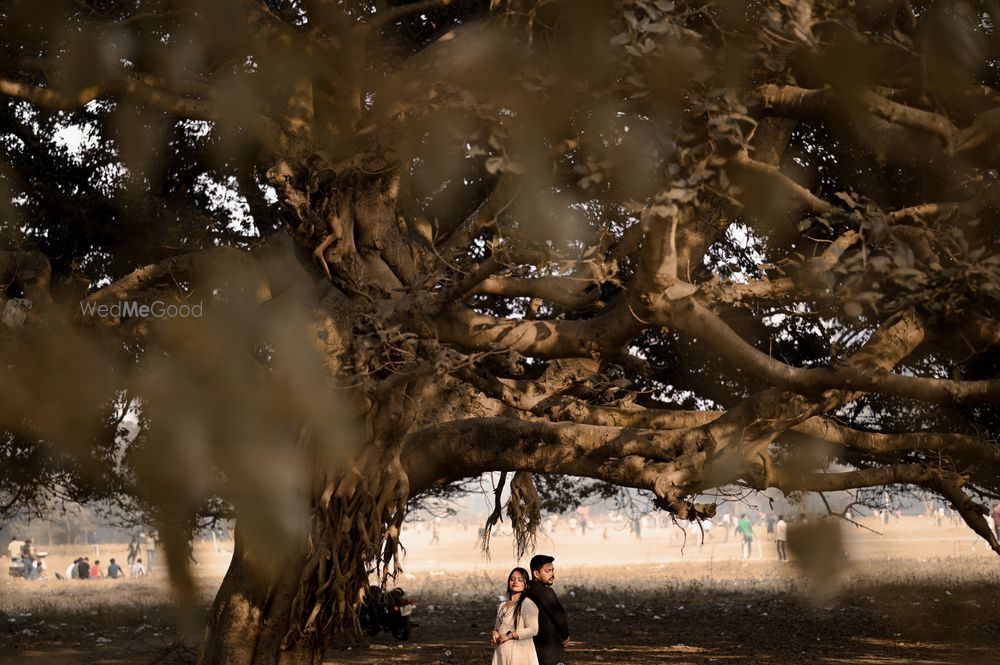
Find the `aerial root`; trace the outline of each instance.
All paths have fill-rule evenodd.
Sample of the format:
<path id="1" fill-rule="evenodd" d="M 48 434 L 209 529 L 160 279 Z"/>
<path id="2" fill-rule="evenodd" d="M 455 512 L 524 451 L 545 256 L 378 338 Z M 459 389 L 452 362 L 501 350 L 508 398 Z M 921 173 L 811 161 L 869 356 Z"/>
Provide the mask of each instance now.
<path id="1" fill-rule="evenodd" d="M 510 484 L 510 498 L 508 504 L 508 512 L 514 533 L 517 558 L 522 558 L 527 551 L 534 548 L 538 527 L 541 521 L 541 501 L 531 473 L 518 471 L 515 474 Z"/>
<path id="2" fill-rule="evenodd" d="M 370 572 L 378 573 L 383 584 L 399 572 L 398 535 L 408 498 L 409 482 L 401 463 L 398 448 L 394 446 L 369 446 L 356 463 L 326 478 L 326 482 L 317 488 L 310 528 L 309 548 L 296 595 L 292 602 L 290 627 L 281 644 L 285 650 L 304 637 L 323 640 L 332 630 L 359 632 L 357 610 L 367 589 Z"/>

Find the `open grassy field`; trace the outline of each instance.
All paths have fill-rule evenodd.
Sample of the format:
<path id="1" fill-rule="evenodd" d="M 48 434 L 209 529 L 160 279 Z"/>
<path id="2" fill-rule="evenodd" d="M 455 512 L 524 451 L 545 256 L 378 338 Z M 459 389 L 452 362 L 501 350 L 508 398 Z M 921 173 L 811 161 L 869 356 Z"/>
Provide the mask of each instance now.
<path id="1" fill-rule="evenodd" d="M 848 531 L 843 542 L 848 554 L 835 577 L 818 580 L 803 576 L 797 566 L 777 563 L 765 536 L 749 562 L 739 561 L 736 542 L 717 533 L 702 545 L 689 540 L 682 554 L 675 534 L 648 529 L 639 541 L 623 531 L 600 529 L 586 536 L 557 531 L 538 547 L 557 556 L 557 590 L 571 618 L 570 662 L 626 665 L 737 663 L 841 663 L 902 664 L 1000 663 L 1000 561 L 975 543 L 966 530 L 906 517 L 880 535 L 865 531 Z M 203 617 L 176 614 L 165 579 L 154 578 L 94 581 L 41 581 L 5 580 L 0 587 L 0 663 L 191 663 L 201 635 L 196 627 Z M 327 663 L 441 665 L 490 662 L 488 632 L 506 573 L 512 565 L 508 540 L 496 538 L 489 562 L 476 554 L 476 529 L 442 526 L 435 543 L 429 530 L 409 532 L 407 572 L 399 582 L 417 602 L 413 639 L 400 643 L 384 633 L 369 643 L 341 642 L 328 652 Z M 202 542 L 196 551 L 204 612 L 223 574 L 229 554 Z M 51 547 L 53 566 L 83 553 Z M 117 546 L 103 546 L 101 557 L 118 556 Z"/>

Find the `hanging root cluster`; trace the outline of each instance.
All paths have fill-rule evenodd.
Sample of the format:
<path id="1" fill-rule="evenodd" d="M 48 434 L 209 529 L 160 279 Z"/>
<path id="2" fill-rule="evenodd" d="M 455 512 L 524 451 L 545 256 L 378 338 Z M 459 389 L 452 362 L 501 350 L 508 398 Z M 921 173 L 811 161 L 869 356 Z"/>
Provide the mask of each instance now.
<path id="1" fill-rule="evenodd" d="M 400 530 L 409 494 L 409 481 L 400 461 L 400 446 L 370 444 L 352 466 L 323 476 L 317 484 L 313 501 L 307 559 L 291 609 L 290 627 L 281 644 L 286 650 L 302 639 L 323 643 L 328 636 L 336 632 L 360 633 L 358 611 L 368 586 L 370 573 L 378 573 L 382 583 L 400 572 L 398 556 Z"/>
<path id="2" fill-rule="evenodd" d="M 514 476 L 511 482 L 511 491 L 507 509 L 512 525 L 517 559 L 522 559 L 527 551 L 534 551 L 538 527 L 541 521 L 541 501 L 531 473 L 518 471 Z"/>
<path id="3" fill-rule="evenodd" d="M 510 494 L 507 505 L 507 514 L 511 521 L 514 537 L 516 559 L 520 559 L 529 551 L 534 551 L 538 527 L 541 521 L 541 500 L 534 482 L 531 472 L 517 471 L 510 482 Z M 492 529 L 501 519 L 501 496 L 506 480 L 507 472 L 503 472 L 495 491 L 495 508 L 486 521 L 482 543 L 483 553 L 489 554 L 490 533 Z"/>
<path id="4" fill-rule="evenodd" d="M 535 485 L 534 476 L 527 471 L 517 471 L 510 482 L 510 496 L 507 500 L 507 515 L 510 519 L 510 524 L 514 532 L 514 548 L 516 558 L 522 559 L 527 551 L 535 551 L 535 539 L 538 534 L 538 526 L 542 520 L 542 500 Z M 507 479 L 507 472 L 503 471 L 500 475 L 500 481 L 494 491 L 495 503 L 493 511 L 486 519 L 482 543 L 483 552 L 488 556 L 490 551 L 490 533 L 502 516 L 500 497 Z"/>

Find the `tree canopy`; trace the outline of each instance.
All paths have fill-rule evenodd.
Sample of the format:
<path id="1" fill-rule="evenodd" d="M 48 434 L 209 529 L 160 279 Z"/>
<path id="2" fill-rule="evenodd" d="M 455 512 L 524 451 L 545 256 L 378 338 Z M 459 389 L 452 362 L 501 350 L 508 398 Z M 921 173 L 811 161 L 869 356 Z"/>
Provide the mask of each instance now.
<path id="1" fill-rule="evenodd" d="M 239 548 L 213 610 L 203 662 L 315 662 L 332 630 L 349 629 L 370 571 L 393 572 L 408 501 L 488 471 L 512 473 L 509 512 L 522 544 L 530 545 L 546 491 L 600 492 L 611 486 L 648 490 L 658 507 L 686 520 L 713 516 L 712 490 L 807 492 L 906 487 L 940 496 L 1000 554 L 984 515 L 1000 494 L 1000 452 L 994 432 L 998 397 L 1000 56 L 994 4 L 980 1 L 749 2 L 494 0 L 219 0 L 215 2 L 63 0 L 40 15 L 34 2 L 0 2 L 0 284 L 0 372 L 0 509 L 15 510 L 45 499 L 46 488 L 80 499 L 130 497 L 149 507 L 163 526 L 174 578 L 185 595 L 184 530 L 196 515 L 233 505 L 240 516 Z"/>

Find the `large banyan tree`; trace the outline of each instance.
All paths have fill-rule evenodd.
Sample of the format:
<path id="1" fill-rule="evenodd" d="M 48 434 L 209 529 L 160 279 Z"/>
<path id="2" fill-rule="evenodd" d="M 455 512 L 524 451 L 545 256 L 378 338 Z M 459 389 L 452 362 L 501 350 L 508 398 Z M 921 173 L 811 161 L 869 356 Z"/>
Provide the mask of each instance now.
<path id="1" fill-rule="evenodd" d="M 174 581 L 185 590 L 183 525 L 208 505 L 234 505 L 240 520 L 235 556 L 210 614 L 203 663 L 317 663 L 330 634 L 350 629 L 369 573 L 397 570 L 401 525 L 409 500 L 488 471 L 512 473 L 509 512 L 522 542 L 529 542 L 538 519 L 538 480 L 554 475 L 649 491 L 657 507 L 681 519 L 710 518 L 716 507 L 712 494 L 777 489 L 787 494 L 905 487 L 946 501 L 997 553 L 1000 547 L 983 516 L 1000 493 L 1000 451 L 995 438 L 1000 310 L 1000 54 L 994 2 L 921 0 L 705 2 L 678 0 L 77 0 L 0 3 L 0 284 L 1 503 L 9 511 L 56 491 L 76 497 L 131 496 L 152 507 L 164 531 Z"/>

